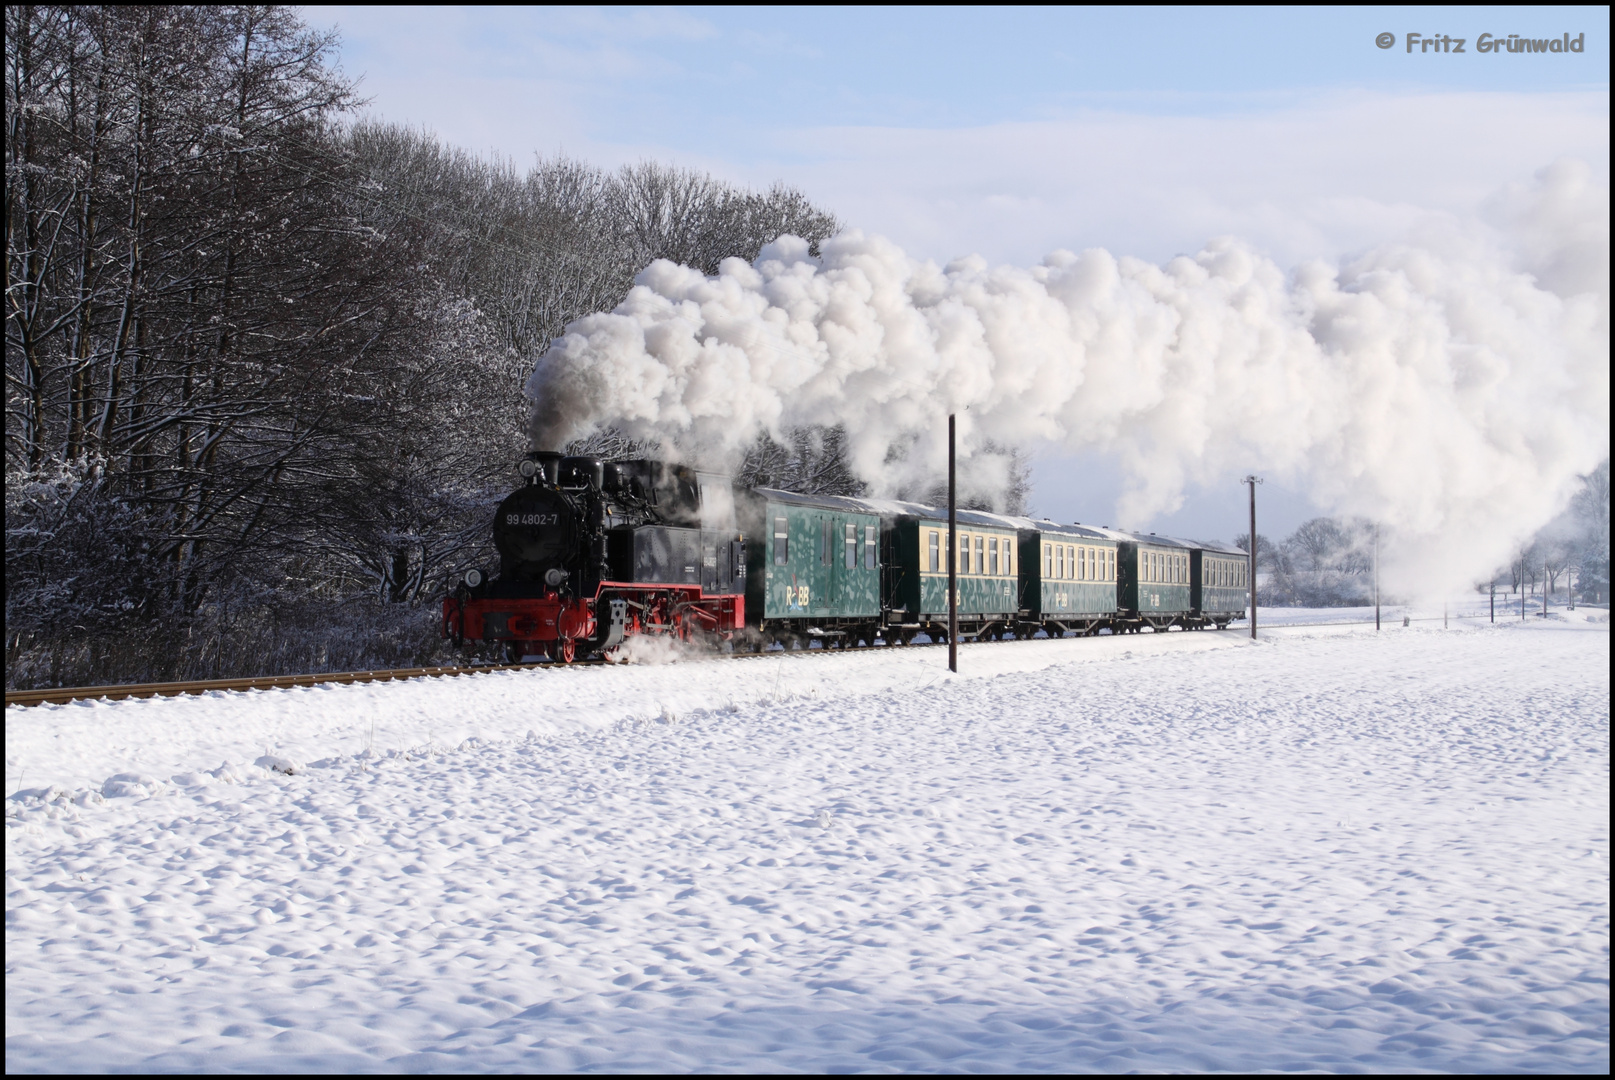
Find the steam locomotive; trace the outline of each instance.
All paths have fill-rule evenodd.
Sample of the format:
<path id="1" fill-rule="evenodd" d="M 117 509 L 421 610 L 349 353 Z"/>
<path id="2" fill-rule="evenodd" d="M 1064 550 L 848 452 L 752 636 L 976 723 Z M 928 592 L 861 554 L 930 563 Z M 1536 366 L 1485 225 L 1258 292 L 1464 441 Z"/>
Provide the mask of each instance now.
<path id="1" fill-rule="evenodd" d="M 632 634 L 659 634 L 744 649 L 906 642 L 920 634 L 947 639 L 950 565 L 960 636 L 978 640 L 1046 634 L 1222 629 L 1245 616 L 1246 553 L 1220 545 L 970 511 L 957 513 L 957 551 L 952 553 L 946 511 L 913 503 L 733 488 L 728 477 L 649 459 L 616 462 L 537 451 L 519 463 L 525 483 L 502 501 L 493 524 L 500 571 L 492 580 L 471 569 L 443 600 L 443 633 L 460 645 L 471 640 L 501 648 L 507 661 L 534 654 L 565 662 L 610 651 Z"/>
<path id="2" fill-rule="evenodd" d="M 473 568 L 443 601 L 443 633 L 457 644 L 477 640 L 500 646 L 508 662 L 533 654 L 564 662 L 612 649 L 630 635 L 650 633 L 723 641 L 745 625 L 745 546 L 735 526 L 730 478 L 655 460 L 608 461 L 536 451 L 520 461 L 519 470 L 526 482 L 502 500 L 492 528 L 500 569 L 493 579 Z"/>

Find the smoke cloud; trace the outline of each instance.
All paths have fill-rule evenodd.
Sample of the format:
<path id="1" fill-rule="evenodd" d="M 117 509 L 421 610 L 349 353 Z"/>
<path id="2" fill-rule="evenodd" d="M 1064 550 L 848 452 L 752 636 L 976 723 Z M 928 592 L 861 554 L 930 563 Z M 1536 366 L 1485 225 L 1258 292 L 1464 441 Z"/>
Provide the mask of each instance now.
<path id="1" fill-rule="evenodd" d="M 1408 239 L 1336 263 L 1309 261 L 1288 273 L 1235 239 L 1220 239 L 1162 266 L 1097 250 L 1054 252 L 1033 268 L 993 267 L 973 256 L 942 265 L 910 258 L 888 241 L 853 230 L 824 242 L 816 258 L 798 238 L 780 237 L 752 265 L 730 258 L 714 278 L 662 260 L 646 268 L 616 310 L 575 321 L 541 358 L 528 384 L 535 444 L 550 449 L 609 425 L 695 461 L 731 465 L 758 434 L 807 425 L 844 425 L 851 466 L 879 495 L 922 490 L 946 468 L 946 415 L 958 413 L 964 483 L 982 491 L 1002 482 L 1004 459 L 982 452 L 989 444 L 1034 452 L 1102 450 L 1118 457 L 1127 482 L 1116 520 L 1134 529 L 1181 505 L 1185 486 L 1252 469 L 1306 491 L 1324 509 L 1376 520 L 1397 540 L 1386 546 L 1388 585 L 1410 594 L 1457 589 L 1487 575 L 1568 502 L 1578 478 L 1609 455 L 1609 195 L 1584 163 L 1564 159 L 1538 173 L 1535 183 L 1499 192 L 1478 220 L 1433 219 Z"/>

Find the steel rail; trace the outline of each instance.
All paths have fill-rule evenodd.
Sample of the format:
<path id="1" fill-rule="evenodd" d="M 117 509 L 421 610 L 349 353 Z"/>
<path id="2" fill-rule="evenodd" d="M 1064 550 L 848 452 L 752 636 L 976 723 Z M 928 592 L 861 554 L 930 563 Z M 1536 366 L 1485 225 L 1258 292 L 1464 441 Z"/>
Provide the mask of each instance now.
<path id="1" fill-rule="evenodd" d="M 13 691 L 5 691 L 5 705 L 65 704 L 77 700 L 143 698 L 207 693 L 213 691 L 238 691 L 391 681 L 427 677 L 438 677 L 550 666 L 537 663 L 451 666 L 205 680 Z"/>
<path id="2" fill-rule="evenodd" d="M 10 691 L 5 691 L 5 706 L 28 706 L 46 704 L 65 704 L 81 700 L 144 698 L 203 694 L 215 691 L 241 691 L 395 681 L 543 668 L 562 669 L 607 665 L 611 661 L 595 658 L 564 664 L 548 661 L 511 664 L 465 665 L 169 682 Z M 851 646 L 843 648 L 830 648 L 728 653 L 716 655 L 726 659 L 762 659 L 778 655 L 837 655 L 861 650 Z M 1269 625 L 1269 631 L 1297 628 L 1372 624 L 1372 619 Z M 936 641 L 896 647 L 906 649 L 936 646 Z M 1415 617 L 1411 621 L 1437 621 L 1440 617 Z M 1461 615 L 1457 618 L 1479 618 Z"/>

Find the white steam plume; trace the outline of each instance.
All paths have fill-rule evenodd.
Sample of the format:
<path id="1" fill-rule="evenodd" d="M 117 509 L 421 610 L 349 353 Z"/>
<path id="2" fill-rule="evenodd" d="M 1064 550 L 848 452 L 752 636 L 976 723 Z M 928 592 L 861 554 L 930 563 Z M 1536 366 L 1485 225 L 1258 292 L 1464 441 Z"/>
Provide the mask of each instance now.
<path id="1" fill-rule="evenodd" d="M 879 495 L 920 488 L 945 467 L 945 415 L 958 412 L 963 457 L 989 442 L 1028 449 L 1103 450 L 1118 454 L 1129 482 L 1117 518 L 1134 528 L 1180 506 L 1185 485 L 1252 468 L 1305 490 L 1322 508 L 1375 519 L 1398 536 L 1389 584 L 1409 592 L 1456 589 L 1486 575 L 1567 503 L 1577 479 L 1609 454 L 1609 195 L 1583 163 L 1565 160 L 1543 170 L 1532 187 L 1507 190 L 1489 203 L 1486 223 L 1436 220 L 1410 242 L 1378 249 L 1337 266 L 1308 262 L 1289 274 L 1231 238 L 1161 266 L 1099 250 L 1054 253 L 1033 268 L 991 267 L 975 256 L 941 266 L 912 259 L 887 241 L 852 230 L 823 243 L 816 259 L 802 240 L 782 236 L 751 265 L 730 258 L 715 278 L 662 260 L 647 268 L 615 312 L 578 319 L 541 359 L 528 384 L 536 445 L 554 449 L 609 424 L 695 460 L 730 462 L 759 434 L 804 425 L 845 425 L 851 466 Z M 974 484 L 991 484 L 1002 461 L 975 454 Z"/>

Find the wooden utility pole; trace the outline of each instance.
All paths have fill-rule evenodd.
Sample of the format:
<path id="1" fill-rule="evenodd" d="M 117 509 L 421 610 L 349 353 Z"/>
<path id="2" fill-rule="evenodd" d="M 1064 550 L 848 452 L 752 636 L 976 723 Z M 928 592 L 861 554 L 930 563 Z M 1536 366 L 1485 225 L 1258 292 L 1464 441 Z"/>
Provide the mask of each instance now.
<path id="1" fill-rule="evenodd" d="M 956 458 L 955 451 L 956 417 L 950 413 L 948 421 L 948 543 L 947 551 L 948 569 L 948 628 L 949 668 L 951 672 L 957 672 L 958 601 L 957 582 L 958 555 L 956 505 Z"/>
<path id="2" fill-rule="evenodd" d="M 1381 630 L 1381 609 L 1378 570 L 1379 536 L 1379 527 L 1377 521 L 1374 526 L 1373 553 L 1373 584 L 1376 632 Z"/>
<path id="3" fill-rule="evenodd" d="M 1254 641 L 1257 636 L 1257 542 L 1255 496 L 1255 485 L 1264 481 L 1252 473 L 1242 480 L 1249 486 L 1249 548 L 1248 557 L 1249 579 L 1250 635 Z"/>

